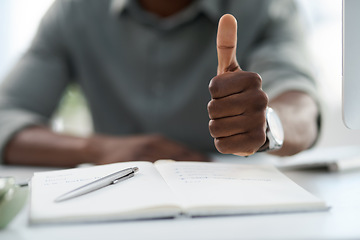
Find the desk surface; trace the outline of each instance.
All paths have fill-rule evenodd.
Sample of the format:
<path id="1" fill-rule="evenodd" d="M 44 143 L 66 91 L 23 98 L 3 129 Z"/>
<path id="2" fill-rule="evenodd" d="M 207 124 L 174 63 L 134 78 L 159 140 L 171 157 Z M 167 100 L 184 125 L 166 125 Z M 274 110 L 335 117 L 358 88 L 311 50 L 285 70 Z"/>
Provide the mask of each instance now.
<path id="1" fill-rule="evenodd" d="M 104 238 L 109 239 L 154 239 L 158 240 L 165 239 L 237 239 L 241 238 L 246 239 L 347 239 L 360 239 L 360 171 L 340 172 L 328 172 L 324 170 L 306 170 L 302 171 L 282 171 L 291 179 L 310 192 L 326 201 L 332 208 L 326 212 L 320 212 L 256 215 L 198 218 L 184 218 L 156 220 L 116 222 L 64 225 L 29 226 L 27 222 L 28 214 L 27 207 L 18 215 L 6 229 L 0 232 L 0 239 L 8 240 L 43 239 L 87 239 L 87 240 Z M 24 179 L 31 176 L 33 171 L 46 170 L 41 168 L 11 167 L 0 166 L 0 175 L 12 175 Z"/>

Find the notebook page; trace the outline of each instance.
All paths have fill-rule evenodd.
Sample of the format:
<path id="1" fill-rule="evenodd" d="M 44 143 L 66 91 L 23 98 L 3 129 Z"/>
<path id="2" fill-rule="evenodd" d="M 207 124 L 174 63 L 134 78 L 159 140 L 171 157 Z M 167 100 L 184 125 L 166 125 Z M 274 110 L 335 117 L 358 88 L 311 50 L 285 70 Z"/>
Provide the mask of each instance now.
<path id="1" fill-rule="evenodd" d="M 173 190 L 181 201 L 184 209 L 188 209 L 188 213 L 195 215 L 254 213 L 286 211 L 293 211 L 317 209 L 326 209 L 325 203 L 309 193 L 289 179 L 272 166 L 260 165 L 225 164 L 219 163 L 158 161 L 156 167 L 162 175 L 167 183 Z"/>
<path id="2" fill-rule="evenodd" d="M 64 222 L 74 220 L 81 220 L 85 221 L 100 220 L 125 219 L 171 216 L 179 211 L 174 197 L 163 179 L 154 167 L 152 163 L 146 162 L 129 162 L 125 163 L 118 163 L 107 165 L 83 168 L 35 173 L 31 183 L 32 190 L 31 195 L 30 219 L 32 223 L 41 222 Z M 54 199 L 60 195 L 97 179 L 126 168 L 136 166 L 140 170 L 131 178 L 81 196 L 62 202 L 54 203 Z"/>

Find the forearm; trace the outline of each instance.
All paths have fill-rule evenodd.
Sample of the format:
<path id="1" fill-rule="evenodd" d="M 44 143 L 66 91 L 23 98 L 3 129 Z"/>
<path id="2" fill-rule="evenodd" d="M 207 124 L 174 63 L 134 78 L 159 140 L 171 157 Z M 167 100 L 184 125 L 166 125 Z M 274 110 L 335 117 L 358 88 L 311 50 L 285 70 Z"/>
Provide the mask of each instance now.
<path id="1" fill-rule="evenodd" d="M 311 97 L 305 93 L 293 91 L 283 94 L 271 100 L 269 104 L 278 114 L 282 122 L 284 130 L 284 143 L 282 148 L 276 151 L 271 152 L 271 154 L 282 156 L 293 155 L 301 151 L 309 148 L 316 140 L 318 133 L 317 119 L 319 110 L 317 105 Z"/>
<path id="2" fill-rule="evenodd" d="M 5 148 L 4 155 L 4 164 L 25 165 L 52 166 L 67 167 L 72 167 L 85 162 L 91 162 L 91 159 L 88 158 L 92 156 L 86 149 L 87 143 L 85 138 L 81 138 L 58 134 L 45 127 L 31 127 L 23 130 L 16 134 L 10 141 Z"/>
<path id="3" fill-rule="evenodd" d="M 53 133 L 50 129 L 43 127 L 31 127 L 23 130 L 16 134 L 6 146 L 4 157 L 5 164 L 30 165 L 68 167 L 73 167 L 79 164 L 85 163 L 104 164 L 137 160 L 142 161 L 155 161 L 159 159 L 169 159 L 189 161 L 208 161 L 207 156 L 192 150 L 181 144 L 160 135 L 148 135 L 116 136 L 96 135 L 86 138 L 81 138 Z"/>

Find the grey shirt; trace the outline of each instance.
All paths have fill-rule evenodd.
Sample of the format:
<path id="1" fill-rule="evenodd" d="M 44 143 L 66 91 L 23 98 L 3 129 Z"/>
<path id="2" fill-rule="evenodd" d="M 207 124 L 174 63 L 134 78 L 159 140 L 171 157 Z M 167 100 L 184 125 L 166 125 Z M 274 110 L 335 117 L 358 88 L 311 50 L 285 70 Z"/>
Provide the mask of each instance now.
<path id="1" fill-rule="evenodd" d="M 15 133 L 26 126 L 37 124 L 46 124 L 56 108 L 66 86 L 74 81 L 79 84 L 88 102 L 96 133 L 120 135 L 159 133 L 171 139 L 184 143 L 194 149 L 206 152 L 215 150 L 208 128 L 207 104 L 210 99 L 208 88 L 209 81 L 215 76 L 217 67 L 216 36 L 218 19 L 225 13 L 232 13 L 238 19 L 238 34 L 237 59 L 244 70 L 258 72 L 263 77 L 263 88 L 270 98 L 289 90 L 298 90 L 306 92 L 316 99 L 315 83 L 311 73 L 311 65 L 306 57 L 303 26 L 294 2 L 290 0 L 245 0 L 241 1 L 211 0 L 196 1 L 186 9 L 174 16 L 165 19 L 161 19 L 143 10 L 135 1 L 113 0 L 57 0 L 43 18 L 36 35 L 29 49 L 3 82 L 0 91 L 0 154 L 3 155 L 4 146 Z"/>

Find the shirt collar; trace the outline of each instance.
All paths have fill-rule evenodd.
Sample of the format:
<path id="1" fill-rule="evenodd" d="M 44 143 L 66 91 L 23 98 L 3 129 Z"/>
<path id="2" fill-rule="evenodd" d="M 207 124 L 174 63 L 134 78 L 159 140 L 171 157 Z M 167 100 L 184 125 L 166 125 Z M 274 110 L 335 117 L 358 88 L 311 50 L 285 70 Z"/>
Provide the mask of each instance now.
<path id="1" fill-rule="evenodd" d="M 221 7 L 221 0 L 197 0 L 197 4 L 195 4 L 199 13 L 201 12 L 205 14 L 211 20 L 217 23 L 222 14 Z M 110 12 L 115 15 L 122 14 L 131 4 L 128 3 L 132 0 L 111 0 L 110 7 Z"/>
<path id="2" fill-rule="evenodd" d="M 121 14 L 124 10 L 128 4 L 128 0 L 111 0 L 110 5 L 110 13 L 117 15 L 117 14 Z"/>
<path id="3" fill-rule="evenodd" d="M 217 24 L 220 18 L 223 14 L 221 4 L 222 1 L 220 0 L 200 0 L 199 3 L 199 11 L 201 11 L 206 15 L 213 21 Z"/>

